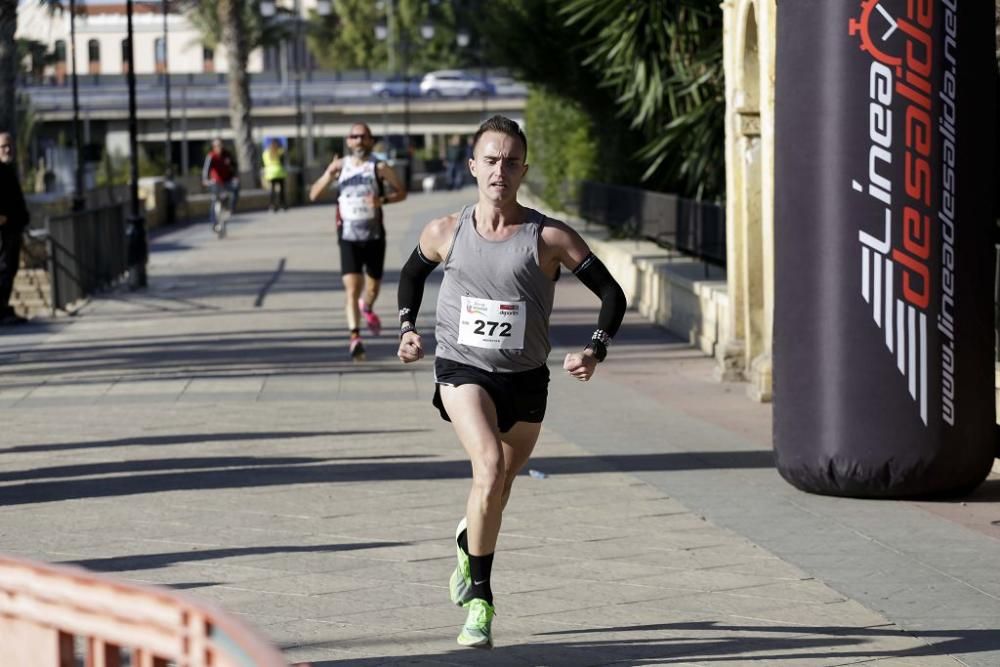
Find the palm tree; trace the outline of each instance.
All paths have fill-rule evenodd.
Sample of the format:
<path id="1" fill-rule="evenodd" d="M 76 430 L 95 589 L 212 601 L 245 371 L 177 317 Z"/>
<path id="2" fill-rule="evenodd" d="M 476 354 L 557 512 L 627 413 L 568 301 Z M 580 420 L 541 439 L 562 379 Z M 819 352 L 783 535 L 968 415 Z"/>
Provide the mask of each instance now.
<path id="1" fill-rule="evenodd" d="M 220 0 L 217 4 L 217 12 L 220 28 L 220 41 L 226 49 L 228 66 L 229 110 L 231 127 L 233 131 L 238 160 L 244 171 L 249 171 L 254 188 L 261 186 L 258 167 L 259 159 L 257 148 L 252 134 L 250 84 L 247 69 L 249 46 L 245 30 L 244 13 L 246 9 L 246 0 Z"/>
<path id="2" fill-rule="evenodd" d="M 0 131 L 16 132 L 16 80 L 18 68 L 17 46 L 15 40 L 15 36 L 17 25 L 17 0 L 0 0 Z"/>
<path id="3" fill-rule="evenodd" d="M 244 173 L 249 172 L 254 186 L 259 188 L 258 152 L 252 133 L 250 83 L 247 67 L 249 53 L 252 49 L 275 40 L 275 36 L 270 34 L 258 11 L 258 3 L 253 0 L 220 0 L 216 2 L 204 2 L 200 0 L 182 0 L 180 4 L 188 18 L 198 29 L 206 46 L 213 48 L 221 45 L 227 52 L 230 125 L 233 131 L 237 158 Z"/>
<path id="4" fill-rule="evenodd" d="M 667 3 L 656 0 L 573 0 L 562 6 L 561 13 L 569 26 L 577 27 L 589 38 L 585 43 L 590 55 L 583 62 L 602 74 L 602 85 L 613 91 L 620 106 L 620 114 L 646 137 L 646 144 L 637 154 L 647 167 L 642 180 L 665 185 L 698 198 L 721 196 L 724 185 L 724 144 L 723 121 L 725 109 L 722 52 L 722 14 L 715 0 L 679 0 Z"/>

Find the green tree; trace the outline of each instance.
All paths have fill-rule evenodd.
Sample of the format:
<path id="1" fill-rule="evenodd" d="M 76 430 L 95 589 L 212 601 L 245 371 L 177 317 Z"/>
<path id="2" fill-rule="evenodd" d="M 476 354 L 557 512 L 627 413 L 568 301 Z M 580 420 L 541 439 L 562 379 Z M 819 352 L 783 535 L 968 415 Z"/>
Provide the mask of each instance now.
<path id="1" fill-rule="evenodd" d="M 229 114 L 238 160 L 242 171 L 249 174 L 254 186 L 259 187 L 260 183 L 258 150 L 253 137 L 251 114 L 250 79 L 247 68 L 249 54 L 252 49 L 279 37 L 280 21 L 265 22 L 259 12 L 259 3 L 254 0 L 219 0 L 213 3 L 188 0 L 184 5 L 188 17 L 201 33 L 205 43 L 210 46 L 220 45 L 225 49 L 228 64 L 227 81 L 229 93 Z"/>
<path id="2" fill-rule="evenodd" d="M 402 55 L 406 56 L 406 70 L 411 73 L 467 64 L 471 61 L 469 52 L 456 48 L 456 37 L 459 26 L 467 27 L 472 37 L 476 36 L 475 23 L 451 2 L 443 2 L 435 4 L 416 0 L 398 0 L 375 2 L 368 0 L 334 0 L 330 16 L 323 17 L 312 12 L 310 17 L 309 48 L 323 67 L 340 71 L 350 69 L 389 70 L 390 60 L 395 71 L 403 71 Z M 376 27 L 380 22 L 388 26 L 388 14 L 390 10 L 393 17 L 391 22 L 395 33 L 385 40 L 376 38 Z M 432 39 L 425 39 L 421 33 L 421 26 L 427 22 L 435 28 Z"/>
<path id="3" fill-rule="evenodd" d="M 525 111 L 525 121 L 531 132 L 529 156 L 529 183 L 540 189 L 539 193 L 546 202 L 558 208 L 563 208 L 577 200 L 579 182 L 596 176 L 598 164 L 598 147 L 585 112 L 576 103 L 533 86 L 529 93 Z"/>
<path id="4" fill-rule="evenodd" d="M 572 0 L 560 10 L 568 25 L 579 27 L 583 34 L 593 36 L 585 42 L 591 53 L 583 63 L 602 72 L 602 85 L 613 90 L 624 117 L 648 139 L 638 155 L 647 165 L 643 180 L 670 186 L 675 190 L 696 196 L 718 197 L 724 188 L 724 76 L 722 58 L 722 14 L 716 3 L 703 0 L 681 0 L 674 2 L 619 0 Z"/>
<path id="5" fill-rule="evenodd" d="M 276 7 L 276 15 L 269 20 L 264 18 L 260 13 L 258 0 L 237 0 L 234 4 L 234 9 L 239 12 L 243 36 L 247 44 L 248 52 L 260 47 L 274 46 L 291 36 L 292 31 L 290 27 L 293 14 L 288 8 Z M 203 43 L 210 48 L 215 48 L 222 44 L 223 25 L 217 2 L 202 2 L 198 0 L 182 0 L 181 6 L 186 16 L 200 33 Z"/>
<path id="6" fill-rule="evenodd" d="M 376 38 L 375 29 L 379 14 L 376 4 L 370 0 L 333 0 L 331 15 L 324 17 L 313 14 L 310 18 L 310 29 L 307 39 L 312 53 L 323 68 L 339 71 L 350 69 L 382 69 L 387 61 L 385 44 Z"/>
<path id="7" fill-rule="evenodd" d="M 55 55 L 46 44 L 37 40 L 17 38 L 17 59 L 20 64 L 19 71 L 37 82 L 43 77 L 45 66 L 55 62 Z"/>
<path id="8" fill-rule="evenodd" d="M 226 50 L 228 67 L 227 80 L 229 92 L 229 112 L 239 164 L 244 172 L 249 172 L 252 183 L 256 187 L 260 186 L 258 150 L 252 134 L 250 85 L 247 65 L 250 48 L 244 18 L 249 3 L 245 0 L 218 0 L 216 7 L 221 33 L 220 42 Z"/>
<path id="9" fill-rule="evenodd" d="M 557 96 L 575 102 L 585 114 L 597 143 L 600 163 L 595 179 L 626 184 L 639 184 L 644 169 L 635 156 L 645 143 L 641 132 L 630 127 L 619 118 L 620 107 L 609 89 L 601 86 L 600 74 L 584 63 L 589 53 L 583 48 L 579 28 L 569 26 L 560 11 L 560 4 L 549 0 L 502 0 L 483 6 L 479 26 L 485 34 L 488 62 L 509 68 L 520 78 Z M 529 138 L 534 139 L 535 129 L 528 126 Z"/>
<path id="10" fill-rule="evenodd" d="M 484 7 L 480 28 L 487 32 L 490 61 L 509 67 L 528 81 L 576 102 L 591 120 L 599 146 L 602 180 L 669 191 L 692 197 L 716 198 L 724 189 L 723 130 L 724 107 L 721 41 L 721 10 L 709 0 L 571 0 L 499 0 Z"/>

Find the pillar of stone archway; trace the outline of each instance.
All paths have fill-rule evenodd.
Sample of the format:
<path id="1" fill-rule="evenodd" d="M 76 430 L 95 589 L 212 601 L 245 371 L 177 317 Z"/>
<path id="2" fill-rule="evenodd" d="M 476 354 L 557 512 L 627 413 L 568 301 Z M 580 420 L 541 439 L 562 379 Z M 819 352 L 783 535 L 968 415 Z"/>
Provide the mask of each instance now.
<path id="1" fill-rule="evenodd" d="M 771 338 L 773 314 L 773 172 L 774 30 L 775 11 L 774 0 L 726 0 L 722 5 L 724 16 L 724 61 L 726 81 L 727 271 L 729 305 L 727 328 L 729 335 L 717 349 L 717 377 L 724 380 L 743 379 L 749 381 L 748 394 L 756 400 L 768 401 L 771 397 Z"/>

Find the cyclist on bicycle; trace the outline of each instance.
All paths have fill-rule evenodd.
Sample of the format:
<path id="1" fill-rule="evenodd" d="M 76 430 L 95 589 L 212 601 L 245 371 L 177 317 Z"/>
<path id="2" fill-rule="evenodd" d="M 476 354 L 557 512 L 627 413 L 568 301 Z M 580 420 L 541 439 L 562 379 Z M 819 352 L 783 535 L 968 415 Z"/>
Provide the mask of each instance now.
<path id="1" fill-rule="evenodd" d="M 212 149 L 206 156 L 203 168 L 202 179 L 204 185 L 209 188 L 212 194 L 212 201 L 209 211 L 209 218 L 214 231 L 218 232 L 219 222 L 216 218 L 216 207 L 221 192 L 226 191 L 230 194 L 229 212 L 235 211 L 239 193 L 239 180 L 236 160 L 229 151 L 224 148 L 222 140 L 217 138 L 212 141 Z"/>

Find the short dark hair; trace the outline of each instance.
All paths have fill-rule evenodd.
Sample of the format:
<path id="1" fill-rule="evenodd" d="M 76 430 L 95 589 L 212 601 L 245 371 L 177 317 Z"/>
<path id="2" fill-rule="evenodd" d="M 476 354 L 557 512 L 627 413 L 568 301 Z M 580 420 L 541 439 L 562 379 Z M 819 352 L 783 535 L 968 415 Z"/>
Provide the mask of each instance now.
<path id="1" fill-rule="evenodd" d="M 527 139 L 523 131 L 516 122 L 506 117 L 499 115 L 495 115 L 482 123 L 473 138 L 473 152 L 474 152 L 480 138 L 485 132 L 496 132 L 517 138 L 521 141 L 525 153 L 524 157 L 526 160 L 528 148 Z"/>
<path id="2" fill-rule="evenodd" d="M 370 128 L 366 122 L 358 122 L 352 123 L 350 130 L 357 126 L 363 127 L 368 137 L 375 138 Z"/>

